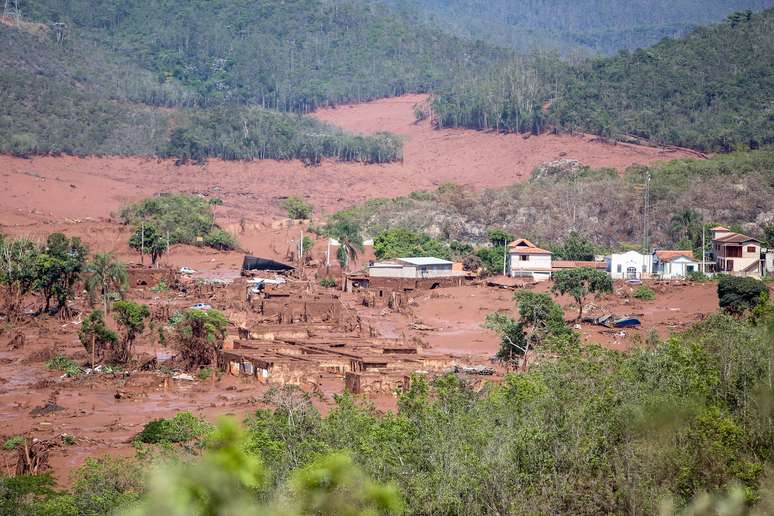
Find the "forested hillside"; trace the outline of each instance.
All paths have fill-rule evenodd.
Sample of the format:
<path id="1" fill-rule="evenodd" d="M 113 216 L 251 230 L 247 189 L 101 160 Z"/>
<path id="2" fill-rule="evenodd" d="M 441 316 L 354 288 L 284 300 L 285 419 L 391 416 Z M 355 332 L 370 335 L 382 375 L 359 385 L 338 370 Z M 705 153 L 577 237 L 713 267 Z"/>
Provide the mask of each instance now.
<path id="1" fill-rule="evenodd" d="M 225 102 L 248 103 L 287 111 L 308 112 L 319 106 L 430 90 L 453 81 L 457 74 L 482 72 L 506 53 L 482 44 L 474 44 L 425 27 L 379 4 L 360 0 L 198 0 L 183 2 L 176 0 L 145 1 L 85 0 L 37 0 L 28 4 L 29 16 L 37 20 L 60 20 L 76 31 L 107 46 L 119 57 L 126 56 L 153 72 L 163 81 L 176 80 L 193 95 L 185 100 L 201 106 Z"/>
<path id="2" fill-rule="evenodd" d="M 664 41 L 646 50 L 624 51 L 614 57 L 589 60 L 570 65 L 542 56 L 515 60 L 484 80 L 461 82 L 439 93 L 433 105 L 436 122 L 441 127 L 456 126 L 524 132 L 538 132 L 550 126 L 586 131 L 614 138 L 635 137 L 662 144 L 682 145 L 702 150 L 727 151 L 738 146 L 755 147 L 774 141 L 774 48 L 774 9 L 759 14 L 737 13 L 720 24 L 696 30 L 684 38 Z"/>
<path id="3" fill-rule="evenodd" d="M 446 29 L 457 34 L 524 51 L 533 49 L 552 48 L 567 52 L 577 49 L 610 54 L 622 49 L 632 49 L 653 45 L 665 37 L 678 36 L 697 26 L 719 21 L 735 11 L 746 10 L 760 10 L 774 6 L 773 0 L 631 0 L 624 2 L 616 0 L 447 0 L 385 0 L 390 4 L 415 15 L 429 24 Z"/>
<path id="4" fill-rule="evenodd" d="M 55 26 L 41 23 L 10 21 L 0 25 L 0 44 L 4 50 L 0 55 L 0 152 L 22 155 L 58 153 L 77 155 L 158 155 L 200 160 L 210 156 L 232 159 L 272 158 L 281 159 L 298 158 L 314 163 L 325 157 L 370 162 L 392 161 L 401 157 L 401 142 L 396 136 L 384 134 L 367 137 L 351 135 L 312 119 L 294 114 L 285 114 L 255 106 L 197 107 L 197 94 L 185 83 L 172 77 L 160 80 L 157 74 L 75 30 L 60 33 Z"/>

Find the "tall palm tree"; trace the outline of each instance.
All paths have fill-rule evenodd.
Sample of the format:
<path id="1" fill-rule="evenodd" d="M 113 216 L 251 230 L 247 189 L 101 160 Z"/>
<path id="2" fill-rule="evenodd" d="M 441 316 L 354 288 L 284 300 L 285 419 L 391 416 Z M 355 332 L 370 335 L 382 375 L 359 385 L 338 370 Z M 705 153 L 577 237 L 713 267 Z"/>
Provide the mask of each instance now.
<path id="1" fill-rule="evenodd" d="M 700 217 L 698 213 L 690 209 L 686 209 L 676 214 L 671 218 L 672 226 L 672 232 L 680 238 L 677 239 L 684 239 L 693 240 L 697 229 L 700 225 Z"/>
<path id="2" fill-rule="evenodd" d="M 126 266 L 115 258 L 112 253 L 97 253 L 85 270 L 91 275 L 87 278 L 86 286 L 91 299 L 95 299 L 97 292 L 102 299 L 105 313 L 108 314 L 108 308 L 109 298 L 112 293 L 123 293 L 127 288 L 128 280 Z"/>
<path id="3" fill-rule="evenodd" d="M 363 249 L 361 230 L 359 226 L 355 223 L 350 221 L 341 221 L 333 225 L 329 230 L 330 236 L 338 240 L 340 245 L 337 256 L 345 269 L 346 270 L 350 262 L 356 259 L 357 256 Z"/>

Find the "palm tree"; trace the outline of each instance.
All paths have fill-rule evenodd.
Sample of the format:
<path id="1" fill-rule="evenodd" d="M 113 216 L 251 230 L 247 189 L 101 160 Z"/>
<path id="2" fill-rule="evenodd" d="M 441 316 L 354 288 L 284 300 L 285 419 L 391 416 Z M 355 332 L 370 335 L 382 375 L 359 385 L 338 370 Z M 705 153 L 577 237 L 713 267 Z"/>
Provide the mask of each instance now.
<path id="1" fill-rule="evenodd" d="M 126 266 L 115 258 L 112 253 L 97 253 L 92 261 L 88 266 L 86 270 L 90 275 L 86 282 L 87 290 L 92 300 L 99 294 L 103 301 L 104 309 L 105 313 L 108 314 L 108 303 L 110 294 L 117 292 L 122 294 L 126 289 L 128 280 Z"/>
<path id="2" fill-rule="evenodd" d="M 329 235 L 339 241 L 340 246 L 337 255 L 337 257 L 346 271 L 350 261 L 355 260 L 359 252 L 363 251 L 362 237 L 360 228 L 356 223 L 349 221 L 340 221 L 329 228 Z"/>
<path id="3" fill-rule="evenodd" d="M 671 228 L 674 235 L 678 235 L 680 240 L 684 238 L 693 241 L 696 230 L 700 223 L 700 217 L 698 213 L 690 209 L 686 209 L 676 214 L 671 218 L 672 226 Z"/>

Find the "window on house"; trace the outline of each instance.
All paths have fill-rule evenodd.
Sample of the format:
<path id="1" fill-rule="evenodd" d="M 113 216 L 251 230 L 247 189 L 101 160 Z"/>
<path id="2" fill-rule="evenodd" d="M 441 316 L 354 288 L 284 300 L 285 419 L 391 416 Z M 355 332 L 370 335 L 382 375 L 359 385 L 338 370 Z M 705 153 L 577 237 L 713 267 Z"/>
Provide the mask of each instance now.
<path id="1" fill-rule="evenodd" d="M 617 266 L 617 272 L 620 273 L 622 272 L 622 266 L 623 265 L 619 264 Z"/>
<path id="2" fill-rule="evenodd" d="M 647 272 L 647 266 L 648 265 L 644 264 L 642 266 L 642 272 L 645 273 Z"/>
<path id="3" fill-rule="evenodd" d="M 734 271 L 734 260 L 726 260 L 725 266 L 725 270 L 728 271 Z"/>
<path id="4" fill-rule="evenodd" d="M 528 261 L 529 257 L 528 255 L 520 255 L 519 257 L 520 261 Z"/>
<path id="5" fill-rule="evenodd" d="M 693 265 L 687 265 L 687 272 L 690 273 L 694 272 L 695 269 Z"/>
<path id="6" fill-rule="evenodd" d="M 755 253 L 756 251 L 756 247 L 754 246 L 747 246 L 747 252 L 750 253 Z"/>
<path id="7" fill-rule="evenodd" d="M 741 257 L 742 255 L 742 247 L 740 246 L 730 246 L 726 248 L 726 256 L 731 257 Z"/>

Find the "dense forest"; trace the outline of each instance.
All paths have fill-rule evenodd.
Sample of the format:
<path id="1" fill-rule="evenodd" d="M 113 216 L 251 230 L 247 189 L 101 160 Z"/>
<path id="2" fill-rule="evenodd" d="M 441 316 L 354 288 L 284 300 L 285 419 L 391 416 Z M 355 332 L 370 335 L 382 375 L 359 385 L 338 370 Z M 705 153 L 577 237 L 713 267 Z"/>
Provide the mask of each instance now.
<path id="1" fill-rule="evenodd" d="M 402 142 L 394 135 L 357 136 L 297 114 L 285 114 L 255 106 L 196 107 L 195 94 L 180 81 L 173 79 L 159 81 L 155 74 L 78 34 L 68 34 L 59 42 L 60 32 L 48 25 L 23 21 L 19 27 L 0 24 L 0 85 L 3 101 L 0 105 L 0 151 L 23 156 L 34 154 L 63 154 L 157 155 L 199 160 L 212 156 L 227 159 L 273 158 L 278 159 L 298 158 L 315 164 L 325 157 L 368 162 L 386 162 L 401 158 Z"/>
<path id="2" fill-rule="evenodd" d="M 36 20 L 59 21 L 108 48 L 116 55 L 132 59 L 164 81 L 175 80 L 193 94 L 174 105 L 195 104 L 201 106 L 226 102 L 257 105 L 266 108 L 306 113 L 319 106 L 398 95 L 408 92 L 425 92 L 449 83 L 460 73 L 482 72 L 507 53 L 490 46 L 468 42 L 421 25 L 380 4 L 356 0 L 289 0 L 285 1 L 229 0 L 180 2 L 176 0 L 164 0 L 155 2 L 102 0 L 38 0 L 27 4 L 28 15 Z"/>
<path id="3" fill-rule="evenodd" d="M 499 228 L 547 247 L 558 245 L 573 231 L 586 235 L 602 250 L 630 247 L 641 248 L 644 242 L 642 213 L 645 201 L 645 183 L 650 176 L 649 244 L 658 247 L 701 248 L 701 227 L 723 224 L 763 238 L 774 238 L 774 211 L 770 200 L 774 197 L 774 151 L 768 149 L 719 155 L 708 160 L 683 159 L 647 167 L 631 166 L 622 177 L 613 169 L 591 169 L 573 160 L 562 160 L 537 167 L 529 181 L 518 183 L 506 188 L 480 191 L 452 184 L 443 185 L 434 192 L 416 192 L 405 197 L 372 200 L 332 215 L 332 221 L 350 221 L 372 237 L 390 228 L 401 227 L 424 233 L 447 242 L 484 243 L 489 240 L 488 229 Z"/>
<path id="4" fill-rule="evenodd" d="M 522 132 L 539 132 L 551 127 L 584 131 L 619 139 L 645 140 L 660 144 L 671 144 L 712 151 L 727 151 L 740 146 L 753 148 L 774 141 L 774 83 L 771 72 L 774 67 L 774 9 L 758 13 L 737 13 L 720 24 L 695 30 L 684 38 L 664 41 L 646 50 L 623 51 L 615 57 L 583 60 L 571 65 L 541 54 L 515 59 L 481 81 L 464 80 L 438 93 L 433 103 L 433 114 L 439 127 L 456 126 Z"/>
<path id="5" fill-rule="evenodd" d="M 524 51 L 550 48 L 566 53 L 579 50 L 612 54 L 622 49 L 634 49 L 653 45 L 665 37 L 681 36 L 697 26 L 719 21 L 735 11 L 750 10 L 762 10 L 774 6 L 773 0 L 631 0 L 624 2 L 612 0 L 524 0 L 516 2 L 509 0 L 385 0 L 388 4 L 418 17 L 429 25 L 442 28 L 458 35 Z"/>
<path id="6" fill-rule="evenodd" d="M 529 370 L 477 388 L 466 377 L 450 374 L 429 381 L 423 376 L 414 376 L 410 387 L 399 394 L 398 413 L 380 413 L 363 400 L 344 394 L 324 417 L 316 410 L 309 395 L 292 386 L 270 390 L 264 399 L 271 407 L 248 414 L 240 430 L 234 422 L 221 422 L 216 428 L 188 413 L 148 423 L 134 438 L 138 458 L 104 457 L 90 460 L 73 474 L 71 488 L 57 492 L 47 476 L 0 477 L 0 510 L 5 514 L 64 515 L 93 514 L 195 514 L 466 514 L 724 514 L 736 516 L 748 513 L 751 504 L 762 514 L 771 512 L 772 390 L 769 365 L 774 355 L 774 324 L 767 324 L 761 314 L 739 318 L 717 313 L 665 341 L 652 333 L 642 345 L 625 354 L 579 343 L 579 336 L 562 322 L 540 340 L 537 359 Z"/>

